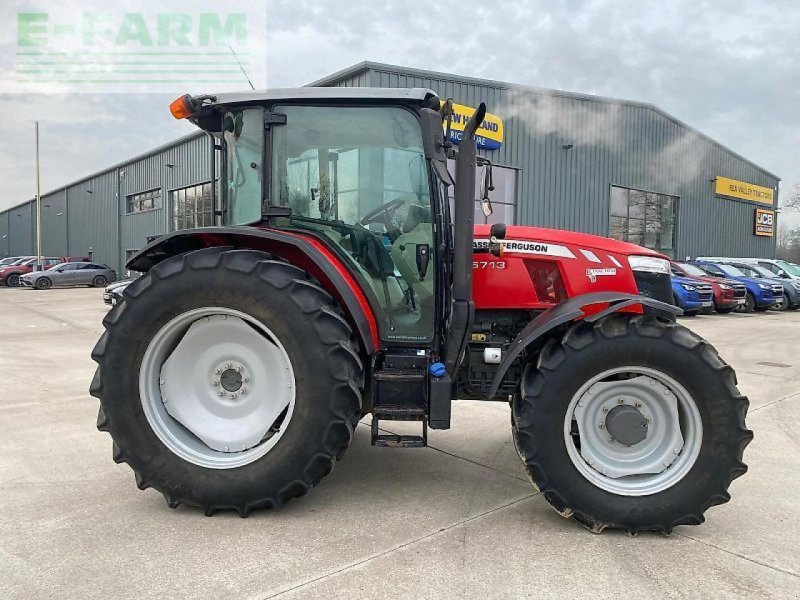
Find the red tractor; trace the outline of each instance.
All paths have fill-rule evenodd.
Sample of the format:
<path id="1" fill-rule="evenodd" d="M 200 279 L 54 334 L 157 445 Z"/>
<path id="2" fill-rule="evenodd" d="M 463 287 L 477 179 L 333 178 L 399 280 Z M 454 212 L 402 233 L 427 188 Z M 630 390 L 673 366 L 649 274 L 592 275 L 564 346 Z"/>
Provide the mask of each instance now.
<path id="1" fill-rule="evenodd" d="M 103 319 L 106 330 L 91 355 L 99 365 L 90 392 L 101 400 L 97 427 L 112 434 L 114 460 L 131 465 L 140 489 L 157 488 L 172 508 L 182 504 L 201 507 L 208 515 L 226 508 L 245 516 L 257 508 L 277 508 L 314 487 L 342 457 L 362 416 L 371 412 L 373 445 L 415 448 L 426 444 L 428 428 L 449 429 L 452 403 L 457 397 L 510 402 L 514 442 L 533 482 L 561 515 L 575 518 L 596 533 L 605 528 L 670 531 L 677 525 L 702 523 L 707 508 L 727 501 L 730 482 L 746 471 L 742 453 L 753 434 L 744 426 L 748 400 L 737 391 L 735 373 L 708 343 L 674 321 L 668 259 L 641 247 L 587 235 L 528 227 L 474 226 L 477 165 L 486 167 L 481 206 L 490 214 L 491 165 L 477 154 L 475 136 L 487 109 L 482 103 L 465 126 L 457 149 L 450 145 L 451 103 L 424 89 L 306 88 L 180 97 L 171 106 L 174 117 L 187 118 L 209 134 L 214 146 L 210 160 L 213 173 L 218 151 L 222 192 L 210 199 L 217 226 L 176 232 L 154 240 L 129 261 L 128 268 L 145 273 L 125 290 L 124 299 Z M 419 421 L 421 435 L 392 435 L 378 428 L 383 421 Z M 448 172 L 448 159 L 455 160 L 455 181 Z"/>

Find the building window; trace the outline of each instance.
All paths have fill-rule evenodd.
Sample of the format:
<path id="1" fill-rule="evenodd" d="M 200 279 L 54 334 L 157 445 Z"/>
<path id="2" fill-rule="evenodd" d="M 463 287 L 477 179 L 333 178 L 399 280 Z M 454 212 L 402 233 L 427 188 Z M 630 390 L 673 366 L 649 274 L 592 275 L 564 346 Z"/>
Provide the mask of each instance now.
<path id="1" fill-rule="evenodd" d="M 615 239 L 629 242 L 662 252 L 670 256 L 674 256 L 677 209 L 678 198 L 674 196 L 620 187 L 611 186 L 610 237 Z"/>
<path id="2" fill-rule="evenodd" d="M 477 167 L 476 172 L 474 214 L 474 224 L 485 224 L 504 223 L 508 225 L 515 224 L 517 170 L 512 168 L 493 165 L 492 170 L 492 183 L 495 190 L 488 192 L 492 205 L 493 213 L 490 217 L 485 216 L 481 207 L 480 197 L 483 187 L 486 167 Z M 454 185 L 448 188 L 451 212 L 453 214 L 453 203 Z M 455 161 L 449 160 L 448 167 L 451 174 L 455 180 Z"/>
<path id="3" fill-rule="evenodd" d="M 171 193 L 172 205 L 173 230 L 208 226 L 212 225 L 211 192 L 211 182 L 175 190 Z"/>
<path id="4" fill-rule="evenodd" d="M 126 196 L 127 204 L 127 213 L 133 213 L 158 209 L 162 208 L 161 188 Z"/>

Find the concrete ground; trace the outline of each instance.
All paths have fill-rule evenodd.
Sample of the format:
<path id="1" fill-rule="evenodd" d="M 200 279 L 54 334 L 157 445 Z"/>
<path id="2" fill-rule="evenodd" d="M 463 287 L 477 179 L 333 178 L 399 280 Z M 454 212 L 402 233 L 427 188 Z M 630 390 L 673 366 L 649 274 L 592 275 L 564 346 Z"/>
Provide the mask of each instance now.
<path id="1" fill-rule="evenodd" d="M 99 290 L 77 289 L 45 292 L 0 288 L 0 598 L 365 598 L 700 597 L 797 598 L 800 593 L 800 435 L 800 313 L 714 316 L 685 319 L 684 323 L 711 341 L 737 370 L 741 390 L 751 398 L 748 424 L 756 434 L 744 457 L 751 471 L 733 483 L 731 503 L 709 510 L 704 526 L 678 528 L 670 538 L 647 533 L 634 538 L 613 531 L 594 535 L 554 512 L 528 482 L 512 445 L 507 405 L 472 402 L 456 402 L 452 430 L 432 433 L 429 449 L 384 449 L 369 447 L 368 427 L 361 425 L 345 458 L 321 485 L 278 512 L 259 511 L 247 520 L 226 512 L 209 519 L 190 507 L 170 511 L 157 491 L 138 492 L 130 469 L 111 460 L 111 438 L 95 429 L 97 401 L 86 393 L 95 367 L 88 355 L 99 334 L 104 310 Z"/>

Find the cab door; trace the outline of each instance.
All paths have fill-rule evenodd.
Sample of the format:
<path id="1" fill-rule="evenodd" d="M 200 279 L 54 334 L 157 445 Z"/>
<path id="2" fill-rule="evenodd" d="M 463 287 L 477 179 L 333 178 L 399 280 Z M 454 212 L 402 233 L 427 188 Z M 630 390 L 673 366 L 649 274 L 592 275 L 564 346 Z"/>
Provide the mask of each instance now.
<path id="1" fill-rule="evenodd" d="M 286 123 L 272 128 L 270 191 L 270 204 L 281 208 L 289 216 L 272 219 L 272 225 L 302 230 L 323 239 L 335 252 L 361 285 L 376 315 L 382 340 L 390 343 L 427 344 L 432 340 L 434 331 L 436 266 L 434 258 L 434 237 L 429 170 L 424 156 L 420 123 L 414 112 L 398 106 L 320 106 L 276 105 L 272 112 L 285 116 Z"/>

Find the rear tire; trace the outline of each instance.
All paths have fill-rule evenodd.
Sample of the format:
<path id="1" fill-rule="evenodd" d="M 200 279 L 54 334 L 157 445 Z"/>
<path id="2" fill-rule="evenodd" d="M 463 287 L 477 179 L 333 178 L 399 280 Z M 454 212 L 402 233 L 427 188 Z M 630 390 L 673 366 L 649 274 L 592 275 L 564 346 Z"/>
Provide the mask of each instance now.
<path id="1" fill-rule="evenodd" d="M 7 287 L 20 287 L 20 275 L 15 273 L 8 276 L 5 281 Z"/>
<path id="2" fill-rule="evenodd" d="M 52 285 L 52 281 L 47 277 L 42 277 L 37 279 L 34 287 L 38 290 L 44 290 L 49 289 Z"/>
<path id="3" fill-rule="evenodd" d="M 363 369 L 350 326 L 336 309 L 333 299 L 302 270 L 259 252 L 213 248 L 180 255 L 160 263 L 125 289 L 125 301 L 112 308 L 103 321 L 106 330 L 91 356 L 99 364 L 89 393 L 100 399 L 97 427 L 113 436 L 113 460 L 131 465 L 140 489 L 152 487 L 161 492 L 172 509 L 182 503 L 202 507 L 207 516 L 221 509 L 232 509 L 244 517 L 257 508 L 278 508 L 292 498 L 302 496 L 328 474 L 347 449 L 360 416 Z M 203 461 L 186 457 L 167 435 L 170 427 L 180 434 L 166 411 L 154 422 L 152 404 L 146 390 L 152 390 L 146 365 L 161 334 L 175 322 L 199 310 L 201 315 L 216 308 L 247 315 L 252 329 L 262 334 L 255 325 L 262 324 L 274 337 L 262 336 L 283 350 L 290 361 L 294 382 L 293 402 L 271 426 L 278 440 L 270 443 L 267 435 L 246 451 L 214 450 L 185 428 L 186 434 Z M 253 460 L 235 460 L 264 444 L 271 444 L 266 454 L 251 453 Z M 254 369 L 247 392 L 259 399 L 257 375 Z M 186 377 L 186 388 L 206 383 L 202 378 Z M 155 370 L 155 390 L 163 382 Z M 220 349 L 232 340 L 219 340 Z"/>
<path id="4" fill-rule="evenodd" d="M 735 374 L 708 343 L 683 326 L 644 316 L 611 315 L 593 324 L 582 322 L 573 326 L 560 341 L 550 340 L 539 354 L 537 363 L 528 363 L 523 375 L 520 393 L 513 398 L 515 442 L 532 481 L 561 516 L 573 517 L 596 534 L 607 528 L 620 528 L 633 535 L 643 530 L 669 532 L 678 525 L 703 523 L 706 509 L 730 500 L 727 490 L 732 481 L 748 470 L 742 460 L 743 452 L 753 435 L 744 424 L 749 401 L 737 391 Z M 610 426 L 585 434 L 579 423 L 594 427 L 597 420 L 594 410 L 607 401 L 604 394 L 611 393 L 611 407 L 626 393 L 601 386 L 634 386 L 634 378 L 616 374 L 609 383 L 596 384 L 608 372 L 628 371 L 675 383 L 675 398 L 691 410 L 680 412 L 680 426 L 653 409 L 649 422 L 654 433 L 640 442 L 647 445 L 661 439 L 657 421 L 661 420 L 666 428 L 679 426 L 684 436 L 679 452 L 673 457 L 670 440 L 663 448 L 664 457 L 654 456 L 670 465 L 657 473 L 645 470 L 638 474 L 613 477 L 600 472 L 598 462 L 605 468 L 605 457 L 591 463 L 582 457 L 576 438 L 588 453 L 592 444 L 599 444 L 597 457 L 626 452 L 625 444 L 608 439 Z M 661 382 L 640 385 L 643 412 L 659 401 Z M 578 410 L 586 411 L 588 421 L 579 421 Z M 600 448 L 607 440 L 610 450 Z M 651 388 L 653 401 L 646 399 Z"/>

